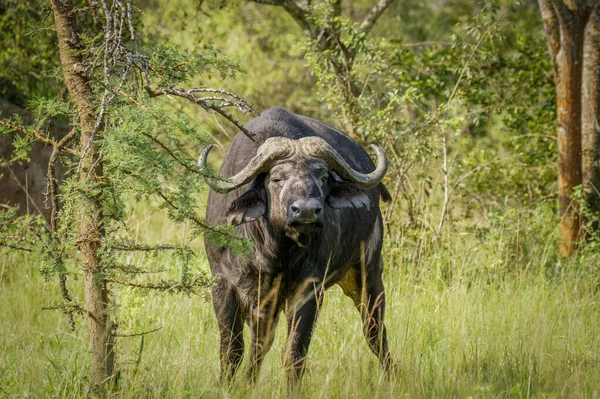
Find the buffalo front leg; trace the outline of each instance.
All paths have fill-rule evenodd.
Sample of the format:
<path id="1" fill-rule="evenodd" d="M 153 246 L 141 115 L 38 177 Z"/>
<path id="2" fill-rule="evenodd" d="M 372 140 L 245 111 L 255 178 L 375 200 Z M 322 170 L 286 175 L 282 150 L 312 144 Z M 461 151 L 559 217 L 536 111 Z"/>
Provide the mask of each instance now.
<path id="1" fill-rule="evenodd" d="M 380 258 L 375 268 L 365 268 L 360 265 L 350 268 L 346 274 L 338 283 L 343 290 L 345 295 L 351 298 L 360 314 L 363 322 L 363 331 L 369 347 L 373 353 L 377 356 L 383 369 L 386 372 L 390 371 L 391 361 L 387 338 L 386 328 L 384 324 L 385 302 L 385 294 L 382 279 L 383 262 Z"/>
<path id="2" fill-rule="evenodd" d="M 262 363 L 273 342 L 274 334 L 278 319 L 278 314 L 275 303 L 268 302 L 260 306 L 252 308 L 248 317 L 247 322 L 251 331 L 252 340 L 248 360 L 245 371 L 246 377 L 252 384 L 256 383 Z"/>
<path id="3" fill-rule="evenodd" d="M 314 288 L 295 300 L 286 311 L 286 315 L 288 324 L 288 338 L 283 353 L 283 362 L 288 378 L 288 382 L 292 388 L 297 386 L 301 379 L 304 373 L 306 361 L 306 357 L 309 347 L 314 327 L 318 314 L 318 310 L 322 303 L 322 290 L 319 285 Z"/>
<path id="4" fill-rule="evenodd" d="M 225 283 L 221 281 L 212 289 L 212 300 L 217 320 L 220 333 L 220 349 L 221 383 L 230 382 L 238 369 L 242 359 L 244 350 L 243 331 L 243 315 L 240 308 L 238 298 L 234 291 L 227 287 Z"/>

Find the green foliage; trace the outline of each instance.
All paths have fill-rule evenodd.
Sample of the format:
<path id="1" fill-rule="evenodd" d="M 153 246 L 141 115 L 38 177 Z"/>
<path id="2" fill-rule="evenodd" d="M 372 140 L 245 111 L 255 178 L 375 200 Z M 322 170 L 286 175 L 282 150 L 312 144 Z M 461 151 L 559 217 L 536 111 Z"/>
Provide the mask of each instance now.
<path id="1" fill-rule="evenodd" d="M 151 55 L 148 62 L 158 71 L 159 79 L 156 83 L 160 86 L 171 85 L 171 86 L 188 81 L 190 77 L 204 76 L 210 80 L 212 78 L 211 74 L 216 73 L 221 80 L 233 79 L 241 70 L 239 63 L 224 56 L 209 45 L 205 45 L 201 53 L 195 54 L 183 53 L 172 46 L 154 46 L 151 51 Z"/>
<path id="2" fill-rule="evenodd" d="M 196 3 L 145 1 L 137 41 L 124 34 L 108 78 L 101 67 L 104 36 L 83 7 L 78 12 L 86 70 L 93 79 L 95 112 L 104 106 L 105 118 L 96 139 L 105 171 L 99 182 L 80 181 L 77 138 L 66 146 L 59 160 L 68 169 L 58 194 L 60 205 L 55 232 L 39 216 L 18 217 L 16 209 L 0 209 L 0 292 L 3 346 L 0 356 L 0 392 L 22 396 L 86 396 L 88 346 L 71 335 L 56 314 L 39 311 L 43 306 L 68 312 L 80 310 L 83 294 L 77 283 L 82 275 L 77 254 L 79 199 L 86 198 L 100 203 L 104 219 L 100 258 L 114 301 L 109 311 L 119 325 L 118 351 L 122 383 L 115 397 L 249 396 L 240 383 L 226 391 L 218 385 L 217 331 L 210 304 L 189 293 L 205 296 L 212 283 L 199 235 L 219 246 L 230 246 L 236 256 L 247 256 L 253 243 L 237 236 L 234 226 L 209 226 L 201 216 L 206 194 L 205 173 L 196 166 L 197 155 L 212 141 L 223 149 L 235 129 L 172 96 L 153 98 L 146 88 L 228 87 L 261 109 L 279 105 L 345 128 L 350 124 L 363 143 L 374 142 L 386 149 L 391 166 L 386 183 L 395 201 L 382 206 L 386 221 L 385 249 L 388 333 L 400 371 L 388 381 L 381 377 L 365 344 L 358 315 L 336 290 L 329 290 L 312 345 L 304 394 L 310 397 L 598 396 L 597 353 L 598 236 L 589 233 L 587 246 L 568 261 L 557 258 L 555 108 L 552 71 L 537 7 L 505 0 L 474 2 L 459 0 L 437 2 L 395 1 L 368 34 L 359 32 L 357 21 L 372 8 L 374 1 L 343 2 L 342 17 L 332 17 L 332 1 L 312 1 L 318 28 L 340 31 L 340 44 L 356 53 L 342 80 L 336 66 L 345 59 L 341 46 L 322 49 L 319 40 L 311 40 L 282 8 L 219 0 Z M 23 129 L 23 135 L 14 135 L 12 162 L 26 160 L 35 132 L 47 137 L 46 125 L 53 119 L 74 121 L 75 105 L 61 92 L 54 33 L 41 2 L 0 2 L 2 76 L 15 83 L 37 118 L 34 125 L 25 127 L 19 118 L 2 120 Z M 282 396 L 286 389 L 276 352 L 268 360 L 255 396 Z M 54 279 L 66 277 L 73 301 L 66 301 Z M 599 215 L 583 207 L 586 220 L 596 224 Z M 174 297 L 145 295 L 151 290 L 172 293 Z M 441 218 L 445 193 L 450 194 L 446 216 Z M 273 352 L 283 345 L 284 334 L 281 328 Z M 13 133 L 14 127 L 0 126 L 0 133 Z M 42 278 L 29 273 L 39 268 Z"/>
<path id="3" fill-rule="evenodd" d="M 418 19 L 402 19 L 401 29 L 406 35 L 400 39 L 386 33 L 395 25 L 382 18 L 377 29 L 369 36 L 359 34 L 355 23 L 345 18 L 330 18 L 331 4 L 322 1 L 317 7 L 319 27 L 341 30 L 341 45 L 323 52 L 315 40 L 306 46 L 309 64 L 318 81 L 319 93 L 344 128 L 350 123 L 363 140 L 385 144 L 394 167 L 389 175 L 402 208 L 406 209 L 409 225 L 437 225 L 445 191 L 449 199 L 444 207 L 449 209 L 450 221 L 457 220 L 468 224 L 472 218 L 485 218 L 491 210 L 502 212 L 505 208 L 525 205 L 535 208 L 540 201 L 554 201 L 556 174 L 554 127 L 555 107 L 552 70 L 537 10 L 528 4 L 509 4 L 502 1 L 488 1 L 467 8 L 463 1 L 444 6 L 461 8 L 459 13 L 420 4 L 394 5 L 407 13 L 391 15 L 419 15 Z M 334 67 L 344 48 L 356 50 L 354 61 L 344 76 Z M 429 20 L 425 30 L 432 30 L 425 35 L 415 27 Z M 361 88 L 358 96 L 347 88 L 351 83 Z M 459 15 L 450 25 L 447 17 Z"/>
<path id="4" fill-rule="evenodd" d="M 4 82 L 10 82 L 24 95 L 17 95 L 5 96 L 9 93 L 3 93 L 2 97 L 12 100 L 16 105 L 25 106 L 25 98 L 31 98 L 37 95 L 57 95 L 61 88 L 56 72 L 58 65 L 58 54 L 56 50 L 56 36 L 51 25 L 51 19 L 47 17 L 47 2 L 40 0 L 30 0 L 26 1 L 14 0 L 1 0 L 0 5 L 0 42 L 2 46 L 0 53 L 0 80 Z M 2 82 L 0 92 L 6 86 Z"/>
<path id="5" fill-rule="evenodd" d="M 123 3 L 109 10 L 94 2 L 92 14 L 89 8 L 76 8 L 79 31 L 81 66 L 92 87 L 93 97 L 89 99 L 95 112 L 96 123 L 91 137 L 98 149 L 94 162 L 103 164 L 99 179 L 88 178 L 82 171 L 82 159 L 91 148 L 73 140 L 58 149 L 60 161 L 67 168 L 66 177 L 56 185 L 49 179 L 47 191 L 49 206 L 54 208 L 52 220 L 41 224 L 39 217 L 16 217 L 15 211 L 0 210 L 3 221 L 0 237 L 2 246 L 29 251 L 39 264 L 45 278 L 58 277 L 63 299 L 53 308 L 62 310 L 72 317 L 72 310 L 81 310 L 84 306 L 71 299 L 65 283 L 67 277 L 77 277 L 82 271 L 76 248 L 89 237 L 80 235 L 81 218 L 94 209 L 82 208 L 80 204 L 87 204 L 98 209 L 101 215 L 96 228 L 99 233 L 99 270 L 93 277 L 96 281 L 133 287 L 137 290 L 155 290 L 174 293 L 202 293 L 212 282 L 205 271 L 196 268 L 196 252 L 190 249 L 188 242 L 209 229 L 213 241 L 232 246 L 239 255 L 251 249 L 251 243 L 241 238 L 229 227 L 211 226 L 199 216 L 200 193 L 206 190 L 202 173 L 196 165 L 195 159 L 208 142 L 208 134 L 195 127 L 183 113 L 170 109 L 154 90 L 184 85 L 201 77 L 210 80 L 213 74 L 220 80 L 232 79 L 241 72 L 240 64 L 206 45 L 192 53 L 182 51 L 171 45 L 142 45 L 137 41 L 132 41 L 134 26 L 130 24 L 128 33 L 115 25 L 102 28 L 97 16 L 109 18 L 107 14 L 121 12 L 121 24 L 128 24 Z M 73 120 L 74 133 L 78 133 L 77 105 L 72 97 L 67 99 L 36 90 L 28 106 L 36 118 L 33 126 L 23 126 L 23 121 L 17 116 L 2 122 L 0 133 L 12 134 L 15 129 L 20 133 L 13 136 L 14 152 L 11 156 L 11 162 L 25 161 L 33 141 L 40 140 L 58 148 L 47 128 L 51 120 L 62 119 Z M 152 203 L 155 211 L 166 210 L 166 214 L 173 222 L 191 226 L 191 234 L 179 243 L 145 243 L 136 241 L 136 233 L 124 222 L 135 208 L 148 203 Z M 134 253 L 169 253 L 165 268 L 178 271 L 179 276 L 147 276 L 154 271 L 145 269 L 143 263 L 128 260 Z M 221 97 L 225 92 L 219 91 L 204 98 L 200 105 L 207 109 L 207 103 L 222 112 L 230 101 Z M 114 308 L 108 308 L 112 317 L 119 314 Z M 21 10 L 16 4 L 8 11 Z M 6 44 L 10 38 L 2 38 Z"/>

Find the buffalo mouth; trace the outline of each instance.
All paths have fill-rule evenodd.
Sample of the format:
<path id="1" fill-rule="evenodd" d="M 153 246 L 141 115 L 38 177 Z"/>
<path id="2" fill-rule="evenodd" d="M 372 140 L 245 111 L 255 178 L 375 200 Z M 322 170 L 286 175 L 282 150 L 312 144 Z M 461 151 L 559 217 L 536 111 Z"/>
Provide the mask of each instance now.
<path id="1" fill-rule="evenodd" d="M 299 220 L 295 220 L 289 223 L 287 227 L 290 229 L 296 230 L 304 233 L 308 233 L 313 232 L 322 228 L 323 228 L 323 221 L 316 219 L 318 220 L 305 221 Z"/>
<path id="2" fill-rule="evenodd" d="M 319 220 L 316 220 L 311 222 L 295 221 L 290 222 L 287 227 L 286 231 L 286 235 L 291 239 L 296 242 L 299 247 L 305 247 L 309 244 L 310 240 L 314 233 L 323 228 L 323 222 Z"/>

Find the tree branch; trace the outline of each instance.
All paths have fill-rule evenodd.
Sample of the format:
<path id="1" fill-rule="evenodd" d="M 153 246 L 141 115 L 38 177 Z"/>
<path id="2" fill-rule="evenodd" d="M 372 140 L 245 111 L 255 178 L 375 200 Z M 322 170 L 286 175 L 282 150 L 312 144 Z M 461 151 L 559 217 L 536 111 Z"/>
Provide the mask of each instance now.
<path id="1" fill-rule="evenodd" d="M 47 172 L 48 190 L 52 206 L 50 221 L 50 230 L 53 235 L 56 228 L 56 219 L 59 207 L 57 195 L 58 187 L 58 182 L 55 175 L 56 162 L 58 158 L 58 155 L 61 150 L 68 142 L 74 138 L 77 133 L 77 129 L 72 129 L 68 134 L 63 137 L 60 141 L 53 146 L 53 150 L 49 159 Z"/>
<path id="2" fill-rule="evenodd" d="M 292 0 L 249 0 L 256 3 L 275 6 L 280 6 L 284 8 L 300 25 L 303 29 L 311 33 L 311 35 L 314 34 L 314 23 L 311 19 L 311 15 L 308 8 L 309 4 L 303 6 L 296 2 Z"/>
<path id="3" fill-rule="evenodd" d="M 195 216 L 191 216 L 188 218 L 201 227 L 201 228 L 223 236 L 229 238 L 227 239 L 238 241 L 244 243 L 244 238 L 240 236 L 229 233 L 218 229 L 211 225 Z M 159 191 L 156 191 L 156 194 L 160 197 L 173 209 L 177 210 L 179 207 L 172 202 L 166 195 Z"/>
<path id="4" fill-rule="evenodd" d="M 142 283 L 138 283 L 109 278 L 103 280 L 107 283 L 114 283 L 122 285 L 136 288 L 167 291 L 176 289 L 180 288 L 191 287 L 192 285 L 196 285 L 203 286 L 196 281 L 191 281 L 191 284 L 187 285 L 180 283 L 182 282 L 173 283 L 169 283 L 163 281 L 157 284 Z"/>
<path id="5" fill-rule="evenodd" d="M 547 38 L 553 66 L 555 70 L 555 76 L 556 74 L 556 63 L 555 59 L 561 47 L 560 40 L 560 23 L 554 6 L 550 0 L 539 0 L 539 6 L 545 30 L 545 34 Z"/>
<path id="6" fill-rule="evenodd" d="M 0 247 L 6 247 L 11 249 L 18 250 L 26 252 L 33 252 L 32 249 L 18 246 L 12 244 L 6 243 L 0 241 Z"/>
<path id="7" fill-rule="evenodd" d="M 376 6 L 371 9 L 361 24 L 359 28 L 359 32 L 368 33 L 373 27 L 377 20 L 386 9 L 394 0 L 380 0 Z"/>
<path id="8" fill-rule="evenodd" d="M 55 175 L 56 162 L 58 159 L 58 155 L 64 146 L 76 136 L 77 130 L 73 128 L 70 132 L 61 139 L 53 148 L 48 164 L 47 174 L 48 190 L 52 206 L 50 220 L 50 233 L 53 239 L 56 231 L 56 225 L 59 208 L 59 204 L 57 195 L 58 191 L 58 181 Z M 59 285 L 63 299 L 69 305 L 73 303 L 66 284 L 66 274 L 62 271 L 58 269 L 59 279 Z M 68 319 L 71 331 L 75 331 L 75 323 L 72 309 L 65 307 L 63 310 Z M 57 258 L 58 264 L 63 265 L 62 256 L 62 251 L 52 255 Z"/>
<path id="9" fill-rule="evenodd" d="M 256 111 L 245 102 L 240 102 L 224 98 L 222 102 L 218 104 L 212 101 L 207 101 L 201 97 L 197 97 L 194 93 L 202 90 L 206 91 L 206 88 L 201 88 L 185 90 L 173 88 L 163 88 L 153 89 L 149 86 L 146 86 L 145 89 L 151 97 L 155 97 L 163 95 L 172 95 L 186 99 L 194 103 L 199 105 L 206 110 L 211 110 L 219 114 L 228 120 L 243 132 L 248 137 L 253 141 L 255 135 L 244 127 L 243 124 L 230 114 L 224 111 L 223 108 L 228 107 L 235 107 L 245 113 L 251 112 L 258 115 L 258 112 Z"/>
<path id="10" fill-rule="evenodd" d="M 26 135 L 44 143 L 49 144 L 57 147 L 58 143 L 51 139 L 47 138 L 43 136 L 36 130 L 28 130 L 24 127 L 13 124 L 4 120 L 0 120 L 0 125 L 4 126 Z M 66 149 L 65 151 L 71 154 L 79 157 L 80 154 L 70 149 Z"/>
<path id="11" fill-rule="evenodd" d="M 134 337 L 146 335 L 160 330 L 164 327 L 159 327 L 154 329 L 140 333 L 128 334 L 118 334 L 115 336 L 121 338 Z"/>
<path id="12" fill-rule="evenodd" d="M 191 166 L 187 164 L 178 157 L 165 145 L 159 140 L 148 133 L 142 132 L 142 135 L 150 139 L 151 140 L 166 151 L 174 160 L 182 166 L 189 171 L 196 173 L 200 172 L 196 169 L 192 168 Z"/>
<path id="13" fill-rule="evenodd" d="M 112 250 L 123 251 L 136 251 L 149 252 L 154 251 L 177 250 L 184 249 L 184 247 L 178 245 L 164 244 L 152 245 L 138 244 L 132 243 L 134 244 L 110 244 L 106 246 Z"/>

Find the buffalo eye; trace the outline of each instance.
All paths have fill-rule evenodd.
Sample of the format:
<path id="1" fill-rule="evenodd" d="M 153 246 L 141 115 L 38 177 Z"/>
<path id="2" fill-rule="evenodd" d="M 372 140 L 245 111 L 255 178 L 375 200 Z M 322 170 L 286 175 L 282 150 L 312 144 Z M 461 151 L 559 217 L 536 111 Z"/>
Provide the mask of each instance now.
<path id="1" fill-rule="evenodd" d="M 321 183 L 324 184 L 328 181 L 328 177 L 330 176 L 326 175 L 323 175 L 320 179 Z"/>

